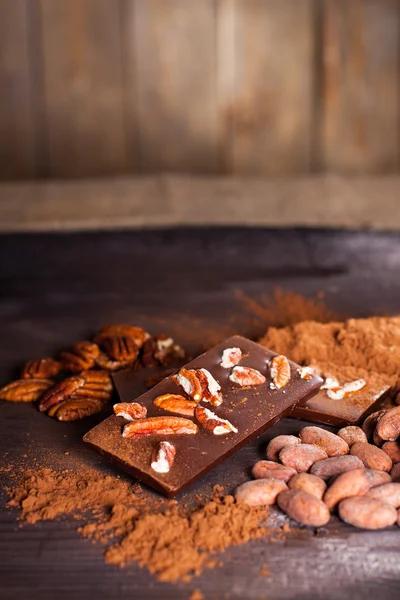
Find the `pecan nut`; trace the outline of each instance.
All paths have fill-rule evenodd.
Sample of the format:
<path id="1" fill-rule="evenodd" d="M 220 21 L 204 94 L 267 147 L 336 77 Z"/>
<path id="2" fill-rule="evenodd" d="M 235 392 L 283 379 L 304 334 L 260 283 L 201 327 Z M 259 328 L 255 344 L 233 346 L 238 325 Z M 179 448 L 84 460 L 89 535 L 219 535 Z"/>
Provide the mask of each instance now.
<path id="1" fill-rule="evenodd" d="M 196 402 L 200 402 L 202 398 L 202 388 L 201 383 L 198 378 L 196 370 L 188 370 L 182 367 L 179 372 L 175 375 L 171 376 L 171 378 L 177 385 L 181 386 L 188 395 Z"/>
<path id="2" fill-rule="evenodd" d="M 227 348 L 223 351 L 221 360 L 220 365 L 224 368 L 231 368 L 237 365 L 243 357 L 241 349 L 236 347 Z"/>
<path id="3" fill-rule="evenodd" d="M 72 376 L 54 385 L 49 389 L 45 393 L 42 397 L 39 404 L 39 409 L 42 413 L 54 405 L 58 404 L 70 398 L 70 397 L 76 390 L 84 385 L 85 381 L 84 377 L 76 376 Z"/>
<path id="4" fill-rule="evenodd" d="M 33 402 L 39 400 L 47 390 L 53 386 L 54 382 L 48 379 L 20 379 L 9 384 L 0 389 L 0 399 L 13 402 Z"/>
<path id="5" fill-rule="evenodd" d="M 297 371 L 301 379 L 306 380 L 306 381 L 311 379 L 313 375 L 313 370 L 311 367 L 307 366 L 304 366 L 299 368 L 298 367 Z"/>
<path id="6" fill-rule="evenodd" d="M 231 374 L 229 375 L 229 379 L 233 382 L 238 384 L 242 386 L 249 386 L 260 385 L 265 383 L 266 379 L 258 370 L 248 367 L 235 366 L 232 370 Z"/>
<path id="7" fill-rule="evenodd" d="M 340 400 L 348 397 L 356 393 L 366 386 L 366 382 L 364 379 L 360 379 L 347 383 L 340 387 L 328 388 L 326 394 L 327 392 L 328 397 L 334 400 Z"/>
<path id="8" fill-rule="evenodd" d="M 24 379 L 32 378 L 35 379 L 50 379 L 58 374 L 62 368 L 61 363 L 57 361 L 50 357 L 41 359 L 28 361 L 24 366 L 21 373 L 21 378 Z"/>
<path id="9" fill-rule="evenodd" d="M 174 445 L 167 441 L 161 441 L 154 450 L 151 464 L 151 468 L 155 471 L 159 473 L 168 473 L 172 466 L 175 459 L 176 449 Z"/>
<path id="10" fill-rule="evenodd" d="M 87 341 L 80 341 L 73 345 L 69 351 L 65 351 L 60 354 L 60 358 L 62 363 L 63 369 L 75 373 L 79 373 L 85 370 L 91 369 L 94 365 L 97 358 L 100 352 L 100 350 L 97 344 Z"/>
<path id="11" fill-rule="evenodd" d="M 195 414 L 196 418 L 203 427 L 210 430 L 215 435 L 225 435 L 232 432 L 234 433 L 238 433 L 238 429 L 227 420 L 219 417 L 212 411 L 202 406 L 198 406 L 195 410 Z"/>
<path id="12" fill-rule="evenodd" d="M 147 408 L 135 402 L 131 403 L 118 403 L 113 406 L 114 413 L 116 416 L 121 417 L 129 421 L 134 421 L 138 420 L 145 419 L 147 415 Z"/>
<path id="13" fill-rule="evenodd" d="M 160 417 L 152 417 L 144 420 L 132 422 L 125 425 L 122 435 L 127 438 L 134 439 L 142 436 L 153 435 L 167 435 L 190 434 L 195 434 L 198 432 L 198 428 L 196 424 L 189 420 L 181 417 L 164 416 Z"/>
<path id="14" fill-rule="evenodd" d="M 103 405 L 102 401 L 91 398 L 82 398 L 78 399 L 71 399 L 64 401 L 53 407 L 55 409 L 50 416 L 53 416 L 60 421 L 75 421 L 99 413 L 102 409 Z"/>
<path id="15" fill-rule="evenodd" d="M 111 359 L 105 352 L 100 351 L 100 352 L 95 362 L 97 366 L 108 371 L 114 372 L 128 367 L 132 365 L 132 360 L 123 360 L 123 361 Z"/>
<path id="16" fill-rule="evenodd" d="M 102 347 L 106 353 L 112 360 L 133 362 L 137 359 L 139 352 L 139 348 L 132 338 L 128 336 L 111 336 L 103 340 Z"/>
<path id="17" fill-rule="evenodd" d="M 113 386 L 111 378 L 106 371 L 84 371 L 79 375 L 85 379 L 85 384 L 74 391 L 71 395 L 71 399 L 84 397 L 96 399 L 106 402 L 111 399 L 113 391 Z"/>
<path id="18" fill-rule="evenodd" d="M 174 364 L 179 364 L 185 357 L 185 352 L 180 346 L 175 343 L 173 338 L 169 337 L 164 334 L 158 335 L 148 339 L 143 346 L 141 360 L 144 367 L 153 367 L 158 365 L 167 366 Z"/>
<path id="19" fill-rule="evenodd" d="M 291 372 L 290 365 L 288 360 L 285 356 L 281 355 L 277 355 L 272 358 L 270 364 L 270 370 L 272 382 L 270 384 L 271 389 L 280 389 L 284 387 L 289 381 L 291 376 Z"/>
<path id="20" fill-rule="evenodd" d="M 138 326 L 135 326 L 123 324 L 114 324 L 112 325 L 107 325 L 102 327 L 100 331 L 94 339 L 94 342 L 101 345 L 106 338 L 117 336 L 125 336 L 131 338 L 140 349 L 145 342 L 150 336 L 144 329 Z"/>
<path id="21" fill-rule="evenodd" d="M 218 406 L 223 402 L 221 391 L 221 386 L 207 369 L 202 368 L 197 370 L 196 371 L 196 376 L 200 382 L 202 393 L 202 400 L 205 402 L 209 402 L 213 406 Z"/>
<path id="22" fill-rule="evenodd" d="M 177 394 L 165 394 L 154 399 L 154 404 L 160 408 L 169 412 L 180 414 L 184 416 L 194 416 L 194 410 L 197 405 L 195 401 L 188 400 L 182 396 Z"/>

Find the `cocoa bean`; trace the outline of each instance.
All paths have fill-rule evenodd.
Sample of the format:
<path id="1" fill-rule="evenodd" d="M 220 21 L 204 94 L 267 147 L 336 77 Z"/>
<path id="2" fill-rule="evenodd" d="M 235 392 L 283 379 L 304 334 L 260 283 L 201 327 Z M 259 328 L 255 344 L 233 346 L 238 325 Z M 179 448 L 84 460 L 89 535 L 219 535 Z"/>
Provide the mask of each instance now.
<path id="1" fill-rule="evenodd" d="M 362 429 L 367 437 L 368 441 L 372 441 L 377 422 L 379 416 L 387 412 L 388 410 L 384 409 L 373 413 L 367 417 L 364 421 L 362 425 Z"/>
<path id="2" fill-rule="evenodd" d="M 341 519 L 347 523 L 359 528 L 374 530 L 391 526 L 397 521 L 397 511 L 393 506 L 372 498 L 364 496 L 355 496 L 341 501 L 339 505 L 339 515 Z"/>
<path id="3" fill-rule="evenodd" d="M 384 414 L 379 416 L 377 421 L 376 430 L 377 434 L 384 440 L 389 441 L 395 441 L 400 435 L 400 405 L 390 409 Z"/>
<path id="4" fill-rule="evenodd" d="M 378 476 L 374 471 L 362 468 L 359 468 L 340 474 L 333 482 L 324 494 L 324 502 L 330 510 L 333 510 L 340 501 L 346 498 L 365 494 L 374 484 L 378 486 L 377 480 L 384 484 L 384 482 L 378 473 Z"/>
<path id="5" fill-rule="evenodd" d="M 383 444 L 382 449 L 391 459 L 394 464 L 400 462 L 400 443 L 397 441 L 388 441 Z"/>
<path id="6" fill-rule="evenodd" d="M 384 441 L 378 434 L 376 429 L 376 427 L 372 437 L 372 441 L 374 445 L 380 448 L 384 443 Z"/>
<path id="7" fill-rule="evenodd" d="M 372 488 L 366 494 L 367 497 L 371 497 L 391 505 L 396 508 L 400 508 L 400 483 L 394 483 L 392 482 Z"/>
<path id="8" fill-rule="evenodd" d="M 389 456 L 382 450 L 371 444 L 363 442 L 357 442 L 351 447 L 350 454 L 358 457 L 363 463 L 365 467 L 372 469 L 389 472 L 392 466 L 392 462 Z"/>
<path id="9" fill-rule="evenodd" d="M 279 461 L 279 453 L 285 446 L 292 445 L 296 445 L 301 443 L 301 440 L 297 437 L 293 435 L 279 435 L 271 440 L 268 445 L 266 451 L 266 456 L 268 460 L 275 461 Z"/>
<path id="10" fill-rule="evenodd" d="M 271 461 L 261 460 L 254 464 L 252 471 L 252 474 L 255 479 L 275 479 L 280 480 L 286 482 L 297 473 L 293 468 L 287 467 L 275 462 Z"/>
<path id="11" fill-rule="evenodd" d="M 328 456 L 338 456 L 348 454 L 349 450 L 348 444 L 340 437 L 322 428 L 313 426 L 307 426 L 300 431 L 299 436 L 304 444 L 312 444 L 319 447 L 326 452 Z"/>
<path id="12" fill-rule="evenodd" d="M 377 470 L 368 469 L 368 471 L 371 483 L 371 488 L 388 483 L 392 481 L 390 474 L 386 472 Z"/>
<path id="13" fill-rule="evenodd" d="M 282 449 L 279 454 L 279 458 L 284 465 L 292 468 L 299 472 L 306 472 L 314 462 L 327 458 L 326 452 L 317 446 L 309 444 L 298 444 L 300 445 L 287 446 Z"/>
<path id="14" fill-rule="evenodd" d="M 342 428 L 338 431 L 337 435 L 343 439 L 348 445 L 350 447 L 355 443 L 360 441 L 363 442 L 367 442 L 368 440 L 366 435 L 364 431 L 360 427 L 356 426 L 349 426 Z"/>
<path id="15" fill-rule="evenodd" d="M 390 472 L 391 480 L 392 478 L 393 482 L 400 482 L 400 463 L 396 463 L 392 468 Z"/>
<path id="16" fill-rule="evenodd" d="M 282 481 L 272 479 L 250 481 L 241 485 L 236 489 L 235 494 L 236 499 L 251 506 L 261 506 L 274 504 L 279 493 L 288 489 L 286 483 Z"/>
<path id="17" fill-rule="evenodd" d="M 320 527 L 327 524 L 330 518 L 329 511 L 323 502 L 313 495 L 302 490 L 292 489 L 280 493 L 277 498 L 278 505 L 288 516 L 302 524 L 315 527 Z"/>
<path id="18" fill-rule="evenodd" d="M 328 480 L 332 477 L 357 468 L 363 468 L 363 463 L 357 456 L 345 455 L 346 456 L 331 457 L 317 462 L 313 464 L 310 470 L 310 473 L 319 477 L 324 480 Z"/>
<path id="19" fill-rule="evenodd" d="M 305 472 L 294 475 L 289 481 L 288 484 L 289 489 L 301 490 L 310 494 L 322 500 L 322 499 L 327 487 L 325 482 L 320 478 L 314 475 Z"/>

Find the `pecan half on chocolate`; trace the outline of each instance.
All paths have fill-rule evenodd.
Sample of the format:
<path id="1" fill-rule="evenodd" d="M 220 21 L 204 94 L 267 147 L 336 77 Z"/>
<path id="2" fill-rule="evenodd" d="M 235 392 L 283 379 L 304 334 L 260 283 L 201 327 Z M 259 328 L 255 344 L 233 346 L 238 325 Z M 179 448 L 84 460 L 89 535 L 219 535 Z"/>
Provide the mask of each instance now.
<path id="1" fill-rule="evenodd" d="M 39 400 L 47 390 L 53 386 L 54 382 L 48 379 L 20 379 L 9 384 L 0 389 L 0 399 L 13 402 L 33 402 Z"/>
<path id="2" fill-rule="evenodd" d="M 188 370 L 182 367 L 176 375 L 172 375 L 171 378 L 177 385 L 181 386 L 186 393 L 196 402 L 200 402 L 202 398 L 202 386 L 200 381 L 197 376 L 197 371 L 192 369 Z"/>
<path id="3" fill-rule="evenodd" d="M 33 360 L 28 361 L 24 366 L 21 373 L 21 378 L 24 379 L 32 378 L 35 379 L 50 379 L 58 374 L 62 368 L 61 363 L 57 361 L 50 357 L 41 359 Z"/>
<path id="4" fill-rule="evenodd" d="M 71 399 L 64 401 L 50 409 L 49 415 L 54 417 L 60 421 L 75 421 L 99 413 L 102 409 L 103 405 L 102 401 L 91 398 L 81 398 L 79 399 Z"/>
<path id="5" fill-rule="evenodd" d="M 87 341 L 80 341 L 73 345 L 69 351 L 62 352 L 60 355 L 61 362 L 64 370 L 70 371 L 74 373 L 79 373 L 82 371 L 90 369 L 94 366 L 96 359 L 101 351 L 97 345 L 97 344 Z"/>
<path id="6" fill-rule="evenodd" d="M 210 410 L 202 406 L 198 406 L 195 410 L 195 414 L 196 418 L 203 427 L 210 430 L 215 435 L 225 435 L 232 432 L 234 433 L 238 433 L 238 429 L 227 420 L 219 417 L 214 413 Z"/>
<path id="7" fill-rule="evenodd" d="M 131 403 L 124 403 L 118 403 L 113 406 L 114 414 L 119 417 L 121 417 L 129 421 L 133 421 L 140 420 L 146 418 L 147 414 L 147 408 L 135 402 Z"/>
<path id="8" fill-rule="evenodd" d="M 198 432 L 198 428 L 196 424 L 189 420 L 181 417 L 164 416 L 160 417 L 152 417 L 144 420 L 132 422 L 125 425 L 122 435 L 127 438 L 134 439 L 142 436 L 153 435 L 166 435 L 189 434 L 195 434 Z"/>
<path id="9" fill-rule="evenodd" d="M 115 324 L 113 325 L 109 325 L 103 326 L 99 332 L 94 339 L 94 342 L 100 345 L 104 342 L 105 339 L 116 336 L 125 336 L 131 338 L 138 347 L 141 348 L 145 341 L 150 337 L 148 333 L 142 328 L 138 326 L 134 326 L 125 324 Z"/>
<path id="10" fill-rule="evenodd" d="M 289 381 L 291 376 L 291 371 L 289 362 L 287 358 L 283 355 L 277 355 L 272 358 L 270 364 L 270 370 L 272 382 L 269 386 L 273 389 L 280 389 L 284 387 Z"/>
<path id="11" fill-rule="evenodd" d="M 153 470 L 159 473 L 168 473 L 172 466 L 175 459 L 176 452 L 176 448 L 170 442 L 166 441 L 161 441 L 154 450 L 152 458 L 151 467 Z"/>
<path id="12" fill-rule="evenodd" d="M 70 398 L 70 397 L 76 390 L 84 385 L 85 381 L 85 377 L 74 376 L 66 379 L 56 384 L 45 392 L 40 401 L 39 405 L 39 409 L 42 413 L 53 406 Z"/>
<path id="13" fill-rule="evenodd" d="M 171 412 L 185 416 L 194 416 L 194 410 L 197 405 L 196 401 L 188 400 L 181 395 L 175 394 L 165 394 L 160 396 L 159 396 L 154 399 L 154 404 L 160 408 L 168 412 Z"/>

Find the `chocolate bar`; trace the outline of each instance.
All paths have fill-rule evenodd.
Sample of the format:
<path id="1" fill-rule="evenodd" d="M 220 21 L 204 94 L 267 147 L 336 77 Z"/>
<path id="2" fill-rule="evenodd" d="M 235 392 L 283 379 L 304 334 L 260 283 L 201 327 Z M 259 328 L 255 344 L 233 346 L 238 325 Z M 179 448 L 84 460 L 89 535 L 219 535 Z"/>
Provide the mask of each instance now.
<path id="1" fill-rule="evenodd" d="M 305 402 L 298 405 L 292 410 L 291 417 L 321 424 L 330 425 L 338 428 L 349 425 L 359 425 L 370 414 L 376 410 L 379 410 L 382 400 L 386 397 L 390 390 L 390 386 L 380 383 L 368 382 L 363 388 L 340 399 L 330 398 L 328 394 L 329 390 L 325 389 L 321 389 L 317 394 Z"/>
<path id="2" fill-rule="evenodd" d="M 120 416 L 111 416 L 84 435 L 84 441 L 121 468 L 169 497 L 176 495 L 242 446 L 259 435 L 289 413 L 299 401 L 308 399 L 317 392 L 322 382 L 320 378 L 282 357 L 241 336 L 233 336 L 186 364 L 181 370 L 162 381 L 138 398 L 134 397 L 136 375 L 132 370 L 114 374 L 114 381 L 122 403 L 131 403 L 118 408 L 118 412 L 133 420 L 129 421 Z M 135 418 L 141 412 L 137 405 L 147 410 L 146 419 Z"/>

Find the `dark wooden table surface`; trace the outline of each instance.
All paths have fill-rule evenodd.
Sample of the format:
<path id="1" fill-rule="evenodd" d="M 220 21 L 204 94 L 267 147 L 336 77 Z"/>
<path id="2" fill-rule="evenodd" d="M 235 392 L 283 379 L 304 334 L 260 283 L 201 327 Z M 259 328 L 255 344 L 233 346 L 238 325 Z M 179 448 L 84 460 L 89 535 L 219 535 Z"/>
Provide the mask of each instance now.
<path id="1" fill-rule="evenodd" d="M 97 233 L 73 235 L 8 236 L 0 237 L 0 340 L 0 383 L 5 383 L 25 359 L 54 352 L 94 330 L 100 323 L 124 321 L 142 324 L 152 332 L 167 331 L 194 349 L 207 345 L 210 330 L 230 332 L 236 328 L 253 336 L 263 332 L 252 322 L 235 294 L 238 288 L 257 298 L 279 286 L 311 296 L 324 289 L 327 305 L 343 316 L 400 313 L 400 235 L 334 231 L 213 229 L 138 233 Z M 17 528 L 18 512 L 2 511 L 0 515 L 0 598 L 25 600 L 106 598 L 187 599 L 194 588 L 201 589 L 206 599 L 313 599 L 364 600 L 373 596 L 382 600 L 400 598 L 400 530 L 395 527 L 383 532 L 362 532 L 334 521 L 325 534 L 308 533 L 281 543 L 258 541 L 227 550 L 221 557 L 222 566 L 206 572 L 190 583 L 160 584 L 143 569 L 133 566 L 122 571 L 103 562 L 102 548 L 78 537 L 75 523 L 68 519 Z M 59 454 L 61 464 L 67 463 L 64 452 L 102 470 L 107 468 L 100 457 L 83 447 L 80 436 L 97 421 L 97 417 L 73 424 L 61 424 L 38 413 L 33 406 L 17 405 L 0 403 L 0 453 L 2 464 L 9 464 L 26 452 L 44 461 L 47 453 Z M 251 465 L 258 459 L 267 439 L 278 432 L 296 432 L 303 424 L 288 419 L 217 468 L 189 493 L 208 491 L 217 482 L 230 489 L 247 477 Z M 270 575 L 259 573 L 267 562 Z"/>

